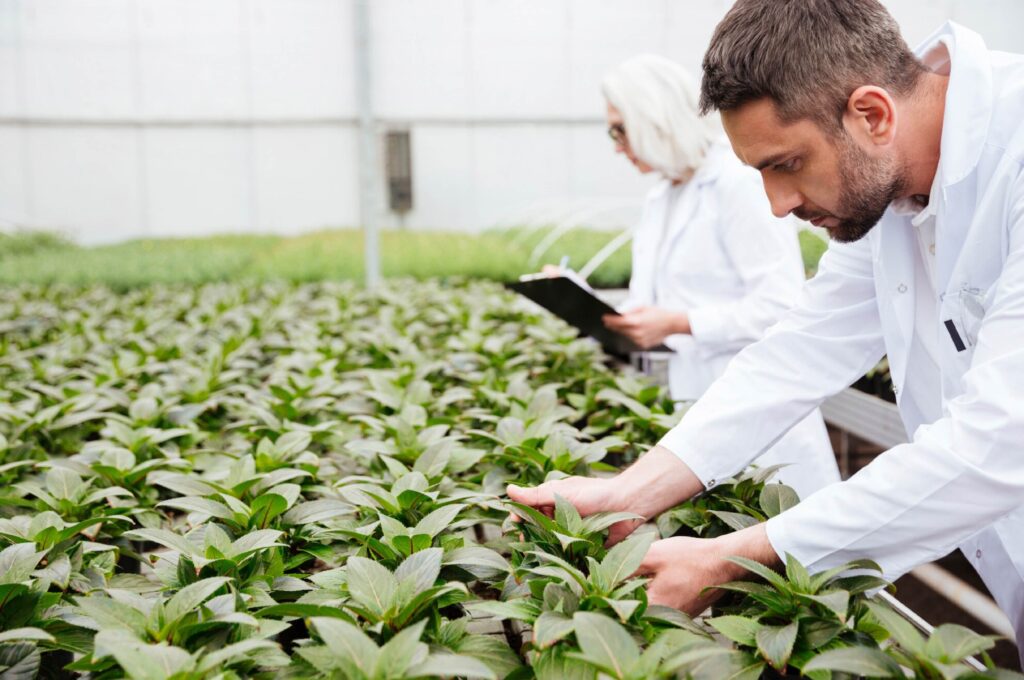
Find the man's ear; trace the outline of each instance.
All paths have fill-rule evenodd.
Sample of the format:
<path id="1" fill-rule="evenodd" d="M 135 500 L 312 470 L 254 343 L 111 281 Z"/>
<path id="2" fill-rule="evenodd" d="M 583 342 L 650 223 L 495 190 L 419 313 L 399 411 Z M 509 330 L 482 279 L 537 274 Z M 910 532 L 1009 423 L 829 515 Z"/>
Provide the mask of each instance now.
<path id="1" fill-rule="evenodd" d="M 843 116 L 843 123 L 848 133 L 856 139 L 870 145 L 885 146 L 893 142 L 896 131 L 898 114 L 896 105 L 892 97 L 885 89 L 875 86 L 861 86 L 850 95 Z"/>

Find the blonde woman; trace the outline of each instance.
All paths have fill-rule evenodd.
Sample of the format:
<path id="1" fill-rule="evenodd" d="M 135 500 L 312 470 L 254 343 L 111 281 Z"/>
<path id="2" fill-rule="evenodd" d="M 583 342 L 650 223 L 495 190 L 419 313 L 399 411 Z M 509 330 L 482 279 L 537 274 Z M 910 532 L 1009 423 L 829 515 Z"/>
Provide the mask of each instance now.
<path id="1" fill-rule="evenodd" d="M 656 173 L 662 178 L 649 194 L 632 242 L 632 276 L 621 316 L 604 318 L 606 326 L 632 338 L 642 348 L 664 343 L 674 351 L 669 366 L 671 396 L 678 400 L 696 400 L 724 370 L 728 363 L 742 348 L 760 338 L 799 295 L 804 273 L 794 224 L 773 217 L 757 172 L 739 162 L 721 133 L 716 119 L 699 117 L 697 86 L 683 67 L 659 56 L 643 55 L 628 60 L 610 72 L 603 83 L 609 133 L 616 147 L 642 173 Z M 840 478 L 821 414 L 816 409 L 757 460 L 757 465 L 789 464 L 778 476 L 804 497 Z"/>

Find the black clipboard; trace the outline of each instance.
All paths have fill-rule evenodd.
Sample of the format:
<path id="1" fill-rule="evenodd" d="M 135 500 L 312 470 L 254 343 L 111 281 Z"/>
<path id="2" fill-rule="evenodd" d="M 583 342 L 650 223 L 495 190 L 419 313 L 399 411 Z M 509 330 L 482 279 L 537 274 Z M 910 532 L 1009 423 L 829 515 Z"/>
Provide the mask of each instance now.
<path id="1" fill-rule="evenodd" d="M 589 336 L 598 341 L 607 353 L 618 357 L 627 358 L 630 353 L 643 351 L 668 352 L 673 351 L 663 344 L 652 348 L 643 349 L 627 337 L 605 327 L 602 321 L 603 315 L 619 315 L 618 311 L 570 278 L 563 276 L 551 277 L 543 275 L 526 277 L 518 282 L 506 283 L 506 287 L 526 297 L 577 328 L 581 334 Z"/>

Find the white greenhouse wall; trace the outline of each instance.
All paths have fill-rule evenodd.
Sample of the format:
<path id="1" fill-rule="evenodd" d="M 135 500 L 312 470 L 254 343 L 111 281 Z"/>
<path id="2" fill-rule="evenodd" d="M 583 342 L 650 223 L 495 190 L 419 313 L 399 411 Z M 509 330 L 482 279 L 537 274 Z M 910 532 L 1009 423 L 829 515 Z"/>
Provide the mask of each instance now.
<path id="1" fill-rule="evenodd" d="M 261 231 L 293 232 L 330 226 L 355 226 L 359 219 L 353 0 L 0 0 L 0 224 L 61 229 L 83 242 L 92 243 L 142 236 Z M 711 30 L 730 4 L 727 0 L 370 0 L 374 110 L 381 127 L 412 131 L 414 207 L 402 224 L 411 228 L 479 229 L 539 203 L 585 204 L 592 198 L 631 206 L 613 215 L 618 222 L 634 216 L 649 179 L 637 177 L 625 160 L 614 156 L 604 134 L 599 84 L 603 73 L 623 58 L 645 51 L 667 54 L 696 71 Z M 1024 3 L 1019 0 L 889 0 L 888 4 L 913 44 L 950 17 L 981 31 L 991 47 L 1024 52 Z M 397 217 L 380 210 L 385 225 L 398 225 Z"/>

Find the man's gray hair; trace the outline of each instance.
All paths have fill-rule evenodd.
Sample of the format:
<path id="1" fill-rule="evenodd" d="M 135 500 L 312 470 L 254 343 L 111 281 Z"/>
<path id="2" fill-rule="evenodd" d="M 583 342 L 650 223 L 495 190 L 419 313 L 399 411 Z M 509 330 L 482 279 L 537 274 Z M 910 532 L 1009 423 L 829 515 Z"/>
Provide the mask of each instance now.
<path id="1" fill-rule="evenodd" d="M 700 111 L 732 110 L 757 99 L 771 98 L 784 122 L 810 117 L 827 129 L 835 129 L 840 123 L 850 94 L 861 85 L 877 85 L 897 95 L 910 94 L 925 68 L 908 48 L 894 19 L 877 0 L 738 0 L 716 28 L 704 58 Z"/>

